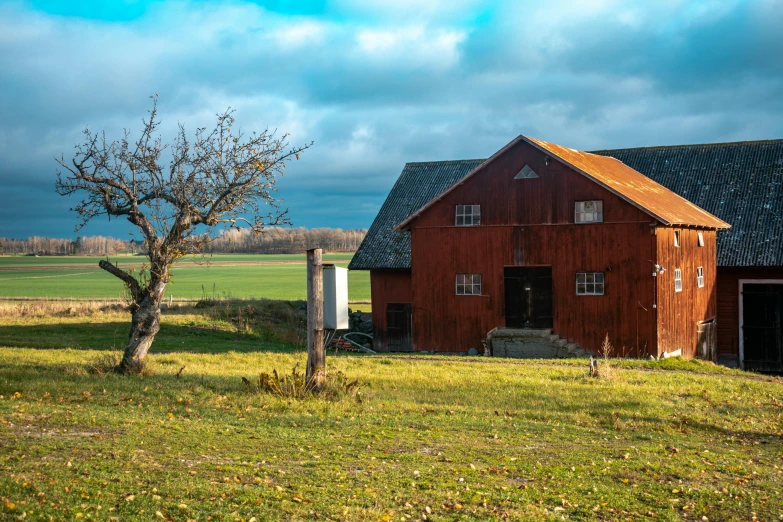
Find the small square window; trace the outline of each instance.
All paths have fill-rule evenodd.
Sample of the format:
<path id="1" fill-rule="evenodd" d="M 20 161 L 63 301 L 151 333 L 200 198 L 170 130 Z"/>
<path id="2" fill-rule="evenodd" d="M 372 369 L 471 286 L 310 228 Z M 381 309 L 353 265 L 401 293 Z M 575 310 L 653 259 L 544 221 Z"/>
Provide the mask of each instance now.
<path id="1" fill-rule="evenodd" d="M 704 245 L 704 239 L 703 232 L 698 232 L 698 245 L 699 247 L 703 247 Z"/>
<path id="2" fill-rule="evenodd" d="M 697 267 L 697 287 L 699 288 L 703 288 L 704 286 L 704 278 L 703 267 Z"/>
<path id="3" fill-rule="evenodd" d="M 456 274 L 456 295 L 481 295 L 481 274 Z"/>
<path id="4" fill-rule="evenodd" d="M 473 226 L 480 225 L 480 205 L 456 205 L 455 220 L 455 226 Z"/>
<path id="5" fill-rule="evenodd" d="M 600 200 L 593 200 L 591 201 L 579 201 L 575 202 L 575 218 L 574 216 L 575 223 L 586 223 L 603 222 L 602 201 Z"/>
<path id="6" fill-rule="evenodd" d="M 576 295 L 604 295 L 604 273 L 600 272 L 578 272 L 576 275 Z"/>
<path id="7" fill-rule="evenodd" d="M 680 247 L 680 231 L 674 231 L 674 246 L 676 247 Z"/>
<path id="8" fill-rule="evenodd" d="M 674 272 L 674 284 L 675 292 L 681 292 L 682 290 L 682 281 L 681 270 L 679 269 L 675 269 Z"/>

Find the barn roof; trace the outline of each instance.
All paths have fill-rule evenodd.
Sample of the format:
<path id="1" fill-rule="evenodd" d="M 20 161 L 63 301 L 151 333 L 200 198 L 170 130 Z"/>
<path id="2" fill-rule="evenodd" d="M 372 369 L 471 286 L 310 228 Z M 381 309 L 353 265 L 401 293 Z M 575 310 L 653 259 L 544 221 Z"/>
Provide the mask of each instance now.
<path id="1" fill-rule="evenodd" d="M 665 186 L 697 205 L 731 224 L 732 228 L 717 235 L 717 266 L 783 266 L 783 140 L 761 141 L 636 148 L 596 151 L 595 154 L 612 156 Z"/>
<path id="2" fill-rule="evenodd" d="M 529 137 L 520 135 L 487 160 L 482 165 L 466 175 L 463 180 L 472 176 L 519 142 L 525 142 L 547 154 L 556 157 L 560 161 L 646 213 L 666 225 L 694 226 L 719 229 L 729 228 L 730 225 L 707 212 L 675 193 L 612 157 L 593 154 L 565 147 Z M 396 229 L 403 230 L 426 209 L 459 185 L 455 183 L 404 220 Z"/>
<path id="3" fill-rule="evenodd" d="M 718 266 L 783 266 L 783 140 L 764 141 L 652 147 L 595 151 L 594 155 L 613 157 L 712 214 L 731 224 L 732 228 L 718 234 Z M 483 160 L 469 160 L 407 164 L 350 265 L 350 269 L 410 268 L 410 247 L 409 232 L 395 232 L 394 228 L 416 212 L 427 203 L 482 164 Z"/>
<path id="4" fill-rule="evenodd" d="M 410 242 L 409 232 L 399 232 L 392 230 L 400 223 L 450 186 L 480 165 L 485 160 L 461 160 L 415 163 L 407 163 L 386 199 L 357 252 L 353 257 L 349 269 L 401 268 L 406 269 L 411 267 Z"/>

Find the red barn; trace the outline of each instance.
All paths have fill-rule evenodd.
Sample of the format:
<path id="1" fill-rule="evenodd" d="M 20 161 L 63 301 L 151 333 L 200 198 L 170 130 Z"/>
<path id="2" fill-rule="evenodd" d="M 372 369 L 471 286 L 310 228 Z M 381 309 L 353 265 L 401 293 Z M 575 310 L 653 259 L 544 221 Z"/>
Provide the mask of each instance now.
<path id="1" fill-rule="evenodd" d="M 686 356 L 695 356 L 716 315 L 716 232 L 730 225 L 616 159 L 583 152 L 520 136 L 487 160 L 407 164 L 349 268 L 370 270 L 376 350 L 458 352 L 478 349 L 490 330 L 498 327 L 552 330 L 554 335 L 596 353 L 607 333 L 617 353 L 642 357 L 680 350 Z"/>

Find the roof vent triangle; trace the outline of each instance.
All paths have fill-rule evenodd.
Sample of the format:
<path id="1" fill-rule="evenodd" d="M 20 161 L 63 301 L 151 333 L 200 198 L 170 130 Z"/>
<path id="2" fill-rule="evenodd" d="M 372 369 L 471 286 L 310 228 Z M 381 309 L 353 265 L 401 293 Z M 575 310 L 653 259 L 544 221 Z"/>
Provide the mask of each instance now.
<path id="1" fill-rule="evenodd" d="M 531 179 L 540 178 L 537 174 L 530 166 L 526 164 L 513 179 Z"/>

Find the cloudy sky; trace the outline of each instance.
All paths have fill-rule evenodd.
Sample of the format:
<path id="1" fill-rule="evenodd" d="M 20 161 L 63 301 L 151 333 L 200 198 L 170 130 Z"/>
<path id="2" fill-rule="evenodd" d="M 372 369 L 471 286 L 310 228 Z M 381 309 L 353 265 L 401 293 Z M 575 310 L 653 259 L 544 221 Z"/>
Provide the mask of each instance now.
<path id="1" fill-rule="evenodd" d="M 164 137 L 181 121 L 191 130 L 214 121 L 214 115 L 231 105 L 243 130 L 274 128 L 291 133 L 292 143 L 316 142 L 313 148 L 290 167 L 278 186 L 296 226 L 368 227 L 405 162 L 487 157 L 520 133 L 580 149 L 783 138 L 783 0 L 649 0 L 511 1 L 435 0 L 241 1 L 43 0 L 27 1 L 3 0 L 0 4 L 0 237 L 40 235 L 74 237 L 75 216 L 68 209 L 74 202 L 54 194 L 55 156 L 71 153 L 85 126 L 115 135 L 125 128 L 137 130 L 153 93 L 158 92 Z M 81 233 L 122 236 L 129 230 L 121 223 L 96 220 Z"/>

